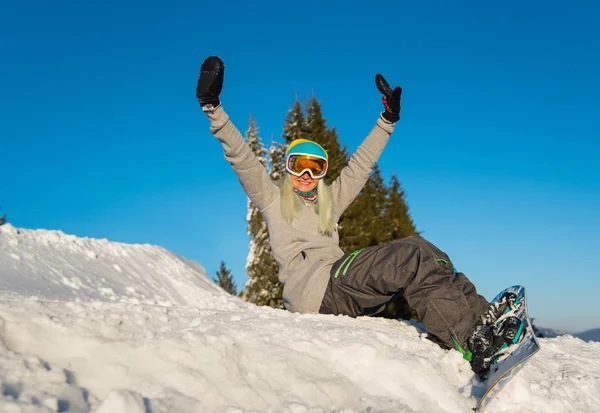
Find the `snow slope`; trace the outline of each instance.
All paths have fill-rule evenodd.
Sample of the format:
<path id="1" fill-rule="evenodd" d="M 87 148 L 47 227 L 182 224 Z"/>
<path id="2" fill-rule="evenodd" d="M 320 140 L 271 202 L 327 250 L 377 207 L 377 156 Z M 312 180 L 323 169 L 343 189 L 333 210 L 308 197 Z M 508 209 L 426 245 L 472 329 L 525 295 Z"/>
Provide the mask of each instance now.
<path id="1" fill-rule="evenodd" d="M 417 326 L 393 320 L 293 314 L 283 311 L 253 306 L 223 292 L 210 281 L 202 267 L 157 246 L 129 245 L 100 240 L 74 237 L 55 231 L 17 229 L 7 224 L 0 229 L 0 412 L 81 412 L 118 413 L 215 412 L 236 413 L 271 412 L 297 413 L 470 412 L 483 392 L 467 364 L 456 351 L 444 351 L 426 339 Z M 487 412 L 600 412 L 600 343 L 586 342 L 568 335 L 550 339 L 541 339 L 542 349 L 489 408 Z"/>

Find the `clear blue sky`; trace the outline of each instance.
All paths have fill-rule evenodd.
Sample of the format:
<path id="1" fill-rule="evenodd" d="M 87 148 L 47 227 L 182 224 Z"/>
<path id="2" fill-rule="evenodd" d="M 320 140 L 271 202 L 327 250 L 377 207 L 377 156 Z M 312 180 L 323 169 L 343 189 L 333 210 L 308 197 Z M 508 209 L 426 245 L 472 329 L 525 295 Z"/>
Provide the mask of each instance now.
<path id="1" fill-rule="evenodd" d="M 412 216 L 423 235 L 445 250 L 489 300 L 504 286 L 520 283 L 528 287 L 531 311 L 541 325 L 574 331 L 600 326 L 600 264 L 600 121 L 600 7 L 595 1 L 465 2 L 309 2 L 240 2 L 36 1 L 3 3 L 0 15 L 0 205 L 14 227 L 56 229 L 72 234 L 124 242 L 157 244 L 201 263 L 212 277 L 223 259 L 242 285 L 248 244 L 246 232 L 246 199 L 194 97 L 198 69 L 205 56 L 219 54 L 227 66 L 222 102 L 236 124 L 244 132 L 250 112 L 257 119 L 263 140 L 280 139 L 284 118 L 296 95 L 302 98 L 314 92 L 321 102 L 329 125 L 336 127 L 342 143 L 352 152 L 372 127 L 380 111 L 380 97 L 372 81 L 377 71 L 404 88 L 402 118 L 379 162 L 386 179 L 395 172 L 404 187 Z"/>

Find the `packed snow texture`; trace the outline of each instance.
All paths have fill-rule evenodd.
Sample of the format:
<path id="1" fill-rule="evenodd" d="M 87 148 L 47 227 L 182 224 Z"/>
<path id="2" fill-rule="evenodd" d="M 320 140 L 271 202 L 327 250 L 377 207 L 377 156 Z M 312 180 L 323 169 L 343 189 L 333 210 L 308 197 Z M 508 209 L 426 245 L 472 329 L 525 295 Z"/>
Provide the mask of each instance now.
<path id="1" fill-rule="evenodd" d="M 294 314 L 281 310 L 253 306 L 220 290 L 207 276 L 202 266 L 157 246 L 131 245 L 67 235 L 58 231 L 17 229 L 9 225 L 0 227 L 0 413 L 27 412 L 169 413 L 218 412 L 233 413 L 270 412 L 299 413 L 470 412 L 482 394 L 482 387 L 457 351 L 444 351 L 426 338 L 420 326 L 396 320 Z M 489 407 L 487 412 L 600 412 L 600 343 L 583 341 L 571 336 L 540 339 L 542 349 Z"/>

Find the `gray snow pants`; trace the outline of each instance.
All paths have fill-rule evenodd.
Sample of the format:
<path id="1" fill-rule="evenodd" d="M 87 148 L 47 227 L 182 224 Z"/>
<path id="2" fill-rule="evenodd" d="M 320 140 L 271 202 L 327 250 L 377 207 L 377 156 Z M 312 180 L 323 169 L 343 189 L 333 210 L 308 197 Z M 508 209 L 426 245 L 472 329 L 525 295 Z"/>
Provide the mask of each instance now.
<path id="1" fill-rule="evenodd" d="M 320 310 L 324 314 L 347 315 L 352 317 L 381 315 L 389 303 L 400 295 L 416 313 L 417 317 L 435 342 L 446 348 L 456 348 L 453 338 L 463 349 L 467 349 L 467 337 L 480 315 L 484 313 L 490 304 L 483 296 L 478 294 L 475 287 L 464 274 L 455 271 L 450 258 L 433 244 L 419 236 L 412 236 L 385 244 L 369 247 L 346 254 L 334 264 Z"/>

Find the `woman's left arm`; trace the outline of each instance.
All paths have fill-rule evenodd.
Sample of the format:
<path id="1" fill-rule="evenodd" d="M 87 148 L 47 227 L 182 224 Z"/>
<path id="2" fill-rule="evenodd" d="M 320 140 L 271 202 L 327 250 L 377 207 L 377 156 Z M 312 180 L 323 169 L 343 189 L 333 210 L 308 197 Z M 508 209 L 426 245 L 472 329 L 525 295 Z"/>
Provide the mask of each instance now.
<path id="1" fill-rule="evenodd" d="M 360 192 L 366 183 L 390 136 L 394 129 L 394 124 L 389 123 L 380 117 L 372 130 L 350 158 L 347 165 L 343 168 L 340 174 L 331 185 L 334 210 L 334 214 L 339 218 Z"/>
<path id="2" fill-rule="evenodd" d="M 376 74 L 376 86 L 383 95 L 382 99 L 385 109 L 381 114 L 375 126 L 357 149 L 341 172 L 337 179 L 331 185 L 334 209 L 334 214 L 339 218 L 360 192 L 366 183 L 390 136 L 394 129 L 395 123 L 400 119 L 400 102 L 402 90 L 399 86 L 392 90 L 381 74 Z"/>

